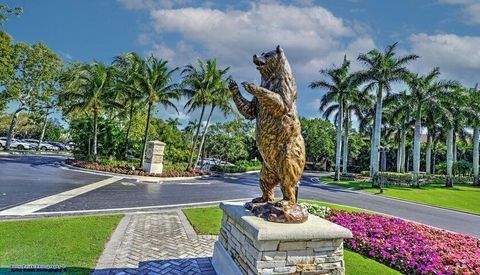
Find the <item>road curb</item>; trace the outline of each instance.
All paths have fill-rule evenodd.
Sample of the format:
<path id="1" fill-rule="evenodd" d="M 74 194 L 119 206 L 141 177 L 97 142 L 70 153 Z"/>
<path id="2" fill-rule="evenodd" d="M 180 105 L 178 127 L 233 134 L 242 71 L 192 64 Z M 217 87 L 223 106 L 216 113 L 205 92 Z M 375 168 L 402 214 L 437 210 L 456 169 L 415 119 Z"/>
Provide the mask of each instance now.
<path id="1" fill-rule="evenodd" d="M 106 209 L 84 210 L 61 211 L 43 212 L 35 212 L 27 215 L 7 216 L 0 216 L 0 221 L 15 220 L 26 220 L 42 218 L 57 217 L 87 216 L 96 216 L 116 214 L 131 214 L 152 213 L 164 211 L 169 211 L 186 208 L 192 208 L 213 206 L 217 205 L 222 202 L 236 202 L 241 201 L 245 202 L 250 200 L 250 198 L 241 198 L 239 199 L 225 200 L 190 203 L 167 205 L 162 205 L 137 207 Z"/>
<path id="2" fill-rule="evenodd" d="M 393 197 L 380 194 L 374 194 L 367 192 L 351 187 L 348 188 L 341 186 L 333 184 L 323 183 L 320 181 L 321 184 L 324 184 L 330 186 L 334 186 L 348 190 L 372 196 L 385 198 L 387 199 L 399 201 L 417 205 L 421 206 L 425 206 L 429 207 L 434 208 L 451 211 L 475 216 L 480 217 L 480 214 L 473 213 L 461 210 L 454 209 L 440 206 L 432 205 L 430 204 L 417 202 L 404 199 L 398 198 Z"/>
<path id="3" fill-rule="evenodd" d="M 187 177 L 161 177 L 145 176 L 141 176 L 122 174 L 110 172 L 101 171 L 90 169 L 83 168 L 67 164 L 64 162 L 62 162 L 62 166 L 75 171 L 91 173 L 101 175 L 115 177 L 120 177 L 124 178 L 141 180 L 145 182 L 150 182 L 158 184 L 162 181 L 181 181 L 195 179 L 200 179 L 210 177 L 210 175 L 201 176 Z"/>

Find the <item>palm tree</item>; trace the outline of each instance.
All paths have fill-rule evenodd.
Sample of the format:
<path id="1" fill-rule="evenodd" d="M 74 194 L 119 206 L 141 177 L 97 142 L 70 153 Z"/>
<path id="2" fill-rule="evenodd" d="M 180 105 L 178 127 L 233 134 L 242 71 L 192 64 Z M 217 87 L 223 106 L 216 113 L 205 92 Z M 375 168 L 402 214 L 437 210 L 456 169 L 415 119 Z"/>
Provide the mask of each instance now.
<path id="1" fill-rule="evenodd" d="M 349 74 L 350 65 L 350 61 L 347 60 L 345 55 L 342 65 L 339 67 L 326 70 L 321 70 L 320 73 L 330 79 L 330 81 L 324 80 L 315 81 L 310 84 L 310 88 L 321 88 L 327 90 L 326 94 L 321 99 L 319 110 L 324 113 L 324 117 L 327 118 L 336 110 L 336 126 L 337 130 L 336 149 L 335 180 L 340 180 L 341 158 L 342 160 L 342 128 L 344 124 L 344 119 L 345 111 L 348 110 L 347 105 L 347 101 L 349 97 L 352 98 L 354 94 L 358 93 L 359 80 L 356 74 Z M 344 166 L 346 166 L 346 162 L 344 162 Z"/>
<path id="2" fill-rule="evenodd" d="M 98 161 L 97 141 L 98 127 L 98 118 L 104 110 L 110 107 L 119 105 L 115 102 L 114 89 L 115 91 L 114 79 L 114 72 L 111 67 L 98 62 L 94 62 L 90 64 L 77 65 L 65 74 L 65 87 L 59 97 L 60 104 L 65 106 L 65 114 L 67 115 L 73 112 L 84 111 L 91 113 L 93 116 L 93 152 L 94 160 Z"/>
<path id="3" fill-rule="evenodd" d="M 366 82 L 368 82 L 366 89 L 369 90 L 375 87 L 377 88 L 376 97 L 375 120 L 374 127 L 374 131 L 371 150 L 371 159 L 370 161 L 372 182 L 373 186 L 378 186 L 378 171 L 379 165 L 378 160 L 378 151 L 380 143 L 381 134 L 382 112 L 383 94 L 385 90 L 388 94 L 391 90 L 391 82 L 403 80 L 409 73 L 405 65 L 419 57 L 416 55 L 412 54 L 401 57 L 395 57 L 395 51 L 397 44 L 396 43 L 387 47 L 383 53 L 375 49 L 365 54 L 360 54 L 358 58 L 367 68 L 359 73 L 360 77 Z"/>
<path id="4" fill-rule="evenodd" d="M 219 70 L 217 69 L 216 60 L 212 59 L 207 60 L 204 62 L 198 59 L 197 62 L 198 68 L 190 64 L 185 67 L 182 72 L 183 79 L 180 86 L 183 93 L 189 97 L 189 99 L 183 108 L 187 108 L 187 114 L 199 108 L 201 109 L 199 121 L 193 139 L 187 170 L 191 170 L 194 166 L 193 162 L 194 154 L 198 139 L 202 122 L 205 112 L 206 106 L 211 104 L 214 91 L 218 90 L 218 86 L 219 78 L 218 79 Z M 226 72 L 224 72 L 220 78 L 221 79 Z"/>
<path id="5" fill-rule="evenodd" d="M 426 111 L 426 109 L 436 108 L 441 110 L 445 108 L 439 99 L 447 94 L 449 90 L 457 86 L 459 84 L 454 81 L 441 81 L 437 80 L 440 73 L 439 68 L 434 68 L 427 76 L 411 75 L 406 82 L 410 90 L 410 94 L 407 95 L 410 105 L 413 109 L 413 113 L 415 122 L 413 149 L 413 169 L 412 184 L 415 188 L 419 186 L 418 175 L 420 168 L 420 141 L 423 115 Z"/>
<path id="6" fill-rule="evenodd" d="M 217 108 L 221 110 L 224 116 L 226 116 L 233 111 L 230 102 L 231 96 L 229 91 L 227 85 L 231 77 L 226 75 L 230 68 L 228 67 L 222 70 L 220 69 L 215 69 L 216 65 L 215 59 L 212 63 L 213 77 L 212 82 L 217 83 L 212 85 L 211 91 L 212 95 L 210 99 L 211 101 L 210 103 L 211 107 L 210 111 L 207 117 L 206 125 L 205 125 L 198 151 L 197 163 L 201 155 L 201 154 L 205 141 L 213 112 Z"/>
<path id="7" fill-rule="evenodd" d="M 469 90 L 470 104 L 469 103 L 470 112 L 471 116 L 469 116 L 469 123 L 473 128 L 473 141 L 472 139 L 473 145 L 473 164 L 474 184 L 476 185 L 480 184 L 479 177 L 479 147 L 480 125 L 480 92 L 478 88 L 478 83 L 474 88 Z"/>
<path id="8" fill-rule="evenodd" d="M 406 145 L 407 135 L 412 123 L 411 115 L 412 111 L 412 107 L 408 99 L 407 91 L 405 90 L 397 94 L 391 94 L 386 97 L 384 101 L 386 112 L 385 116 L 389 126 L 386 132 L 386 136 L 394 136 L 398 143 L 397 150 L 397 164 L 396 171 L 399 173 L 405 173 Z"/>
<path id="9" fill-rule="evenodd" d="M 136 60 L 140 63 L 134 77 L 135 88 L 142 92 L 146 106 L 147 104 L 147 116 L 144 133 L 143 143 L 141 156 L 140 167 L 143 167 L 144 159 L 148 137 L 148 132 L 150 123 L 152 108 L 153 104 L 159 104 L 165 107 L 172 107 L 177 113 L 178 111 L 171 99 L 178 100 L 181 98 L 181 94 L 178 89 L 178 85 L 172 82 L 172 74 L 179 69 L 175 68 L 171 70 L 168 67 L 168 61 L 158 59 L 152 55 L 144 59 Z"/>
<path id="10" fill-rule="evenodd" d="M 129 147 L 129 138 L 135 110 L 142 101 L 143 97 L 142 92 L 138 90 L 135 84 L 135 78 L 140 64 L 142 64 L 142 59 L 136 52 L 131 52 L 115 57 L 113 63 L 114 67 L 118 70 L 117 83 L 117 88 L 121 93 L 124 98 L 125 104 L 129 110 L 128 114 L 128 118 L 124 148 L 125 156 L 126 158 Z"/>

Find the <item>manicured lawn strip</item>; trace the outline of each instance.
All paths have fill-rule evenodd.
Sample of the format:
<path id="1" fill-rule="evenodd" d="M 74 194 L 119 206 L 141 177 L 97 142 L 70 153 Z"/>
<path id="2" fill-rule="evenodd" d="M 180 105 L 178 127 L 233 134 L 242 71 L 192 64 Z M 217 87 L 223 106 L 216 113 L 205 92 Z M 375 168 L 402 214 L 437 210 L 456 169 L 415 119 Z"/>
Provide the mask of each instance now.
<path id="1" fill-rule="evenodd" d="M 443 183 L 425 185 L 419 188 L 415 188 L 398 186 L 385 186 L 383 195 L 385 196 L 407 200 L 420 203 L 429 204 L 429 205 L 443 207 L 455 210 L 459 210 L 476 214 L 480 214 L 480 187 L 476 186 L 461 184 L 455 184 L 453 188 L 446 188 Z M 322 183 L 330 184 L 365 191 L 371 193 L 378 193 L 378 188 L 371 188 L 371 183 L 367 182 L 345 181 L 335 181 L 330 177 L 324 177 L 320 179 Z"/>
<path id="2" fill-rule="evenodd" d="M 105 245 L 113 231 L 124 215 L 109 215 L 105 216 L 71 217 L 65 218 L 51 218 L 17 221 L 8 221 L 0 222 L 0 273 L 4 269 L 12 264 L 30 264 L 59 265 L 68 267 L 67 273 L 84 274 L 89 274 L 103 251 Z"/>
<path id="3" fill-rule="evenodd" d="M 198 208 L 189 208 L 183 209 L 184 214 L 185 214 L 197 233 L 204 235 L 218 235 L 220 231 L 221 225 L 222 211 L 217 205 L 212 207 Z"/>
<path id="4" fill-rule="evenodd" d="M 222 211 L 217 205 L 212 207 L 202 208 L 191 208 L 183 209 L 183 211 L 198 234 L 207 234 L 218 235 L 220 231 L 221 225 Z M 357 274 L 375 275 L 382 274 L 400 274 L 400 273 L 382 264 L 347 249 L 345 249 L 344 256 L 346 267 L 346 274 L 356 275 Z M 312 203 L 329 207 L 334 209 L 355 212 L 368 212 L 361 209 L 340 205 L 309 200 L 301 200 L 304 202 Z"/>
<path id="5" fill-rule="evenodd" d="M 384 275 L 397 274 L 401 274 L 401 273 L 391 268 L 366 257 L 362 255 L 352 251 L 348 249 L 344 249 L 344 258 L 346 270 L 346 274 L 353 275 L 361 274 L 364 275 Z"/>

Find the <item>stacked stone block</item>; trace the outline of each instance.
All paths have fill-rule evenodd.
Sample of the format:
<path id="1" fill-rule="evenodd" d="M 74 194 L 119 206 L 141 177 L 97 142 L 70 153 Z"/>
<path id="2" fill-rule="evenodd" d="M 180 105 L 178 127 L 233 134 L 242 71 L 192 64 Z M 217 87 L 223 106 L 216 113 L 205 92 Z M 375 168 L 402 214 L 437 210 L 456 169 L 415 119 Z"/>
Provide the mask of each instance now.
<path id="1" fill-rule="evenodd" d="M 251 229 L 245 227 L 238 218 L 224 210 L 221 232 L 219 237 L 219 241 L 223 247 L 233 260 L 243 274 L 343 274 L 345 273 L 345 269 L 343 257 L 343 237 L 327 239 L 323 238 L 312 238 L 299 240 L 297 236 L 288 237 L 277 240 L 259 240 L 250 233 Z M 301 230 L 302 225 L 290 225 L 297 226 Z"/>

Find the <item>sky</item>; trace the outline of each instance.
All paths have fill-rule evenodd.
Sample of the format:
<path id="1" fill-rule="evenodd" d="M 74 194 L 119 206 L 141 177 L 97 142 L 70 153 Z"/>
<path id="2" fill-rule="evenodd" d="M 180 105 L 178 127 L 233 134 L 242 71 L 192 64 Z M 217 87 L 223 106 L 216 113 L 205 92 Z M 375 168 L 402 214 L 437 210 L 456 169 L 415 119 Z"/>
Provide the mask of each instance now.
<path id="1" fill-rule="evenodd" d="M 318 106 L 324 91 L 309 89 L 308 83 L 322 78 L 319 70 L 341 64 L 344 54 L 352 61 L 352 70 L 358 70 L 363 68 L 356 60 L 359 53 L 365 53 L 374 48 L 384 49 L 388 45 L 398 41 L 398 54 L 414 53 L 422 57 L 409 66 L 413 72 L 426 73 L 436 66 L 440 67 L 442 78 L 457 80 L 468 86 L 474 86 L 480 79 L 480 0 L 294 0 L 288 1 L 274 0 L 258 1 L 236 0 L 216 1 L 166 0 L 0 0 L 2 4 L 23 7 L 24 13 L 19 17 L 10 18 L 5 27 L 17 42 L 35 43 L 40 41 L 46 44 L 62 57 L 66 63 L 73 61 L 89 62 L 95 60 L 111 64 L 113 57 L 122 53 L 134 51 L 146 56 L 150 54 L 168 60 L 172 68 L 194 63 L 197 58 L 216 58 L 221 68 L 230 66 L 233 78 L 238 82 L 248 81 L 259 84 L 260 78 L 252 61 L 252 54 L 273 50 L 277 45 L 281 45 L 291 65 L 298 88 L 298 111 L 302 117 L 321 117 Z M 159 107 L 156 111 L 156 116 L 178 118 L 184 125 L 189 119 L 198 119 L 198 113 L 185 114 L 182 107 L 177 115 L 172 109 L 165 110 Z M 221 113 L 214 114 L 214 121 L 224 120 Z M 177 104 L 183 106 L 183 100 Z"/>

